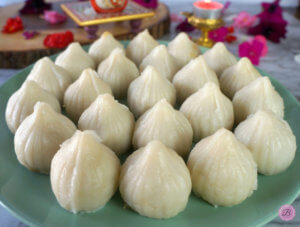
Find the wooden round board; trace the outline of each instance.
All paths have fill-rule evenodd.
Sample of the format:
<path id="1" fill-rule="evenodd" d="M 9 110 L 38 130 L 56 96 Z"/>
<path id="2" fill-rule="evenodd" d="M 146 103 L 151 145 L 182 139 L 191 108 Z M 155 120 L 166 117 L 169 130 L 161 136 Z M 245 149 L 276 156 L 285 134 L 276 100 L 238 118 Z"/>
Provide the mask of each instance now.
<path id="1" fill-rule="evenodd" d="M 93 40 L 87 38 L 87 34 L 83 27 L 78 27 L 75 22 L 68 18 L 66 22 L 62 24 L 54 25 L 49 24 L 38 15 L 21 15 L 25 29 L 23 30 L 35 30 L 40 34 L 29 40 L 25 40 L 22 35 L 23 31 L 11 34 L 6 34 L 0 33 L 0 68 L 22 68 L 34 62 L 44 56 L 47 56 L 62 50 L 61 49 L 47 48 L 43 45 L 43 41 L 46 35 L 58 32 L 62 32 L 68 30 L 72 31 L 75 37 L 75 40 L 83 44 L 91 43 Z M 154 38 L 158 39 L 159 38 L 169 31 L 170 22 L 169 11 L 166 5 L 161 2 L 155 12 L 155 16 L 143 19 L 142 20 L 142 24 L 139 30 L 148 29 Z M 132 30 L 128 21 L 120 22 L 102 24 L 100 25 L 96 35 L 100 35 L 105 31 L 109 31 L 118 39 L 122 40 L 131 39 L 135 34 Z M 18 16 L 18 10 L 22 8 L 23 4 L 14 4 L 0 9 L 0 27 L 2 28 L 6 22 L 7 18 Z M 60 5 L 61 2 L 54 2 L 52 6 L 55 11 L 62 12 Z"/>

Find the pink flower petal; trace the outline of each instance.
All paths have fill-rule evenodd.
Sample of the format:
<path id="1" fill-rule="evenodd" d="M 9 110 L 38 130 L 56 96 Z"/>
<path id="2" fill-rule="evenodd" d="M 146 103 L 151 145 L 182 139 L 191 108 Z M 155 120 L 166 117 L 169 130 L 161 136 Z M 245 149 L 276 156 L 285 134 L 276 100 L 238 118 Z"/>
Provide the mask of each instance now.
<path id="1" fill-rule="evenodd" d="M 51 24 L 56 24 L 64 22 L 67 18 L 66 16 L 55 11 L 44 11 L 44 17 L 43 15 L 44 20 L 45 20 Z"/>
<path id="2" fill-rule="evenodd" d="M 258 35 L 254 37 L 254 39 L 262 43 L 264 47 L 263 48 L 261 54 L 262 58 L 263 57 L 268 53 L 268 50 L 267 41 L 265 37 L 261 35 Z"/>

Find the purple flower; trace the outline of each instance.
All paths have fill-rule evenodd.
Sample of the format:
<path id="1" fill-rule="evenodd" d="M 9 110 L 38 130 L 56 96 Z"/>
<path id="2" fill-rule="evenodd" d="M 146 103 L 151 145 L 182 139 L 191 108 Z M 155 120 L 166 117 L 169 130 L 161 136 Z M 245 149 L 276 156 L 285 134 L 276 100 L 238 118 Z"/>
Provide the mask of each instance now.
<path id="1" fill-rule="evenodd" d="M 284 19 L 282 15 L 282 9 L 279 4 L 279 0 L 275 0 L 275 2 L 271 3 L 262 3 L 263 11 L 259 14 L 256 16 L 260 19 L 259 24 L 249 29 L 248 33 L 252 35 L 258 35 L 260 34 L 264 36 L 271 41 L 278 43 L 280 42 L 280 38 L 285 38 L 287 22 Z"/>
<path id="2" fill-rule="evenodd" d="M 191 32 L 195 30 L 195 28 L 190 24 L 188 22 L 187 17 L 184 21 L 177 25 L 176 30 L 176 31 L 180 32 L 179 31 L 187 32 Z"/>
<path id="3" fill-rule="evenodd" d="M 38 32 L 34 31 L 24 31 L 22 34 L 25 39 L 27 40 L 32 38 L 38 34 Z"/>
<path id="4" fill-rule="evenodd" d="M 219 28 L 209 32 L 209 38 L 215 42 L 224 42 L 226 39 L 226 37 L 228 33 L 228 29 L 225 27 L 221 27 Z"/>
<path id="5" fill-rule="evenodd" d="M 132 0 L 135 2 L 147 8 L 151 8 L 156 9 L 158 6 L 158 0 Z"/>
<path id="6" fill-rule="evenodd" d="M 259 65 L 260 59 L 261 56 L 264 48 L 264 44 L 261 42 L 255 39 L 248 41 L 246 41 L 239 45 L 239 56 L 242 57 L 248 57 L 254 65 Z"/>

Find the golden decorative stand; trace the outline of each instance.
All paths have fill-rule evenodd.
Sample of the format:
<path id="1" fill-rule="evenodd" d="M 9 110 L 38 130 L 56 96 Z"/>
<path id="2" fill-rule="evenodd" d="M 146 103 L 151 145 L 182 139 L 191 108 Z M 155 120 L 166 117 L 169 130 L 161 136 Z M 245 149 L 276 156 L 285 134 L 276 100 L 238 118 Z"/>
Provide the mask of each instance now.
<path id="1" fill-rule="evenodd" d="M 189 23 L 196 28 L 200 30 L 202 34 L 200 38 L 194 41 L 198 44 L 205 47 L 211 47 L 214 45 L 214 41 L 210 39 L 208 35 L 211 30 L 214 30 L 222 26 L 224 23 L 222 18 L 216 19 L 205 19 L 194 16 L 194 14 L 189 12 L 182 12 L 181 14 L 185 16 L 188 20 L 188 24 Z"/>

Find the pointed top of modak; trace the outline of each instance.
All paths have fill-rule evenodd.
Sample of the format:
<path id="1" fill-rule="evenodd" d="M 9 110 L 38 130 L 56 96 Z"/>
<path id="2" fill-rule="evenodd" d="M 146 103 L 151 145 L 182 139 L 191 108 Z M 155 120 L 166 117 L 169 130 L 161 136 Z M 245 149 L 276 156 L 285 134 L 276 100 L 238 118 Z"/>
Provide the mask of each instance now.
<path id="1" fill-rule="evenodd" d="M 111 33 L 106 31 L 106 32 L 103 33 L 100 38 L 95 41 L 90 47 L 89 49 L 89 53 L 93 58 L 96 63 L 97 64 L 98 64 L 111 54 L 110 53 L 116 48 L 119 48 L 123 50 L 124 52 L 124 47 L 121 43 L 117 41 Z"/>
<path id="2" fill-rule="evenodd" d="M 180 32 L 168 45 L 168 50 L 172 56 L 174 56 L 179 67 L 182 67 L 188 63 L 191 59 L 195 58 L 200 54 L 200 50 L 197 44 L 192 41 L 185 32 Z"/>
<path id="3" fill-rule="evenodd" d="M 160 45 L 156 47 L 143 59 L 143 60 L 140 66 L 140 71 L 143 71 L 148 65 L 152 65 L 153 66 L 164 76 L 171 81 L 178 70 L 179 68 L 173 56 L 169 54 L 169 53 L 165 45 Z"/>
<path id="4" fill-rule="evenodd" d="M 61 102 L 62 101 L 65 89 L 72 83 L 72 78 L 71 76 L 66 70 L 59 66 L 54 64 L 51 60 L 51 59 L 47 57 L 42 58 L 36 62 L 33 68 L 28 76 L 26 80 L 33 80 L 39 84 L 42 88 L 51 93 Z"/>
<path id="5" fill-rule="evenodd" d="M 126 52 L 128 57 L 138 66 L 139 66 L 145 56 L 154 48 L 160 44 L 150 35 L 148 30 L 147 29 L 142 32 L 141 32 L 136 36 L 130 42 L 127 47 Z"/>
<path id="6" fill-rule="evenodd" d="M 78 42 L 76 42 L 69 44 L 69 45 L 66 50 L 65 50 L 56 58 L 55 63 L 56 64 L 62 67 L 68 71 L 71 75 L 73 79 L 73 81 L 77 79 L 80 75 L 83 70 L 90 67 L 91 68 L 95 68 L 95 63 L 91 56 L 87 53 L 84 50 Z"/>
<path id="7" fill-rule="evenodd" d="M 224 44 L 225 43 L 219 42 L 217 42 L 213 47 L 205 52 L 203 56 L 204 56 L 205 59 L 210 68 L 211 68 L 215 71 L 218 76 L 222 76 L 221 75 L 225 69 L 231 66 L 237 62 L 237 61 L 234 55 L 228 51 L 228 50 Z"/>

